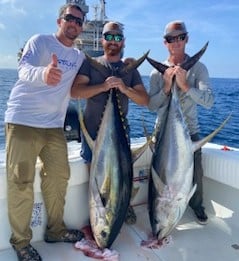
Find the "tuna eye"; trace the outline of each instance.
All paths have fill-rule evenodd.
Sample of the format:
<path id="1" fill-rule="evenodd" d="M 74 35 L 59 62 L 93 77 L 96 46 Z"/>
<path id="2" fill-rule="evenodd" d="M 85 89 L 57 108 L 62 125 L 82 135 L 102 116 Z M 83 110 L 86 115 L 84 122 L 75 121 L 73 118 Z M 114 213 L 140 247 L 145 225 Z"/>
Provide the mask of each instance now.
<path id="1" fill-rule="evenodd" d="M 107 233 L 105 231 L 101 231 L 101 235 L 104 239 L 106 237 Z"/>

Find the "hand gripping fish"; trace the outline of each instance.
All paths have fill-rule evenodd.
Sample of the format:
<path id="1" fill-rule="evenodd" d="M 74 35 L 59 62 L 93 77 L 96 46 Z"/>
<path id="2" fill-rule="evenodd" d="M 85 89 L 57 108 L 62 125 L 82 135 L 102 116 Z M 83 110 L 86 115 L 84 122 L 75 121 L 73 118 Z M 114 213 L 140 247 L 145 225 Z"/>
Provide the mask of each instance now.
<path id="1" fill-rule="evenodd" d="M 192 186 L 193 182 L 194 152 L 215 136 L 227 122 L 230 116 L 225 120 L 221 126 L 205 138 L 197 142 L 192 143 L 190 136 L 180 105 L 177 92 L 176 80 L 174 78 L 169 105 L 156 135 L 156 141 L 151 164 L 148 194 L 148 201 L 149 217 L 153 235 L 153 242 L 145 241 L 140 244 L 144 246 L 156 247 L 156 245 L 161 246 L 164 239 L 168 236 L 178 223 L 184 213 L 190 199 L 195 191 L 196 185 Z M 208 42 L 200 51 L 180 66 L 188 71 L 199 59 L 206 50 Z M 163 74 L 168 66 L 157 62 L 147 57 L 147 61 Z"/>

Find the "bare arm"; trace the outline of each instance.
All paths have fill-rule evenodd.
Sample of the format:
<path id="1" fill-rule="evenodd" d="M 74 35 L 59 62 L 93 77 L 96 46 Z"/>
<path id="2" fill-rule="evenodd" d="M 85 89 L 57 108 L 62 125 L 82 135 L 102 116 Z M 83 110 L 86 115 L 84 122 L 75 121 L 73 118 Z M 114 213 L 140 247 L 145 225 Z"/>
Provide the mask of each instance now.
<path id="1" fill-rule="evenodd" d="M 149 101 L 149 97 L 147 92 L 142 84 L 139 84 L 134 87 L 135 88 L 127 87 L 125 90 L 124 94 L 134 102 L 139 105 L 146 106 L 148 106 Z"/>
<path id="2" fill-rule="evenodd" d="M 129 98 L 136 103 L 140 105 L 147 106 L 149 101 L 149 97 L 143 85 L 141 84 L 134 86 L 134 88 L 128 87 L 125 85 L 121 78 L 118 78 L 113 76 L 109 77 L 101 84 L 93 85 L 89 86 L 88 83 L 89 83 L 89 79 L 87 76 L 83 75 L 78 75 L 75 79 L 72 86 L 71 91 L 71 97 L 74 98 L 82 98 L 87 99 L 92 97 L 103 92 L 106 92 L 112 88 L 117 88 Z"/>
<path id="3" fill-rule="evenodd" d="M 89 83 L 89 79 L 87 76 L 83 75 L 77 75 L 73 83 L 71 90 L 71 97 L 74 98 L 80 98 L 87 99 L 92 97 L 100 93 L 108 91 L 109 89 L 106 83 L 104 82 L 101 84 L 89 86 L 88 83 Z"/>

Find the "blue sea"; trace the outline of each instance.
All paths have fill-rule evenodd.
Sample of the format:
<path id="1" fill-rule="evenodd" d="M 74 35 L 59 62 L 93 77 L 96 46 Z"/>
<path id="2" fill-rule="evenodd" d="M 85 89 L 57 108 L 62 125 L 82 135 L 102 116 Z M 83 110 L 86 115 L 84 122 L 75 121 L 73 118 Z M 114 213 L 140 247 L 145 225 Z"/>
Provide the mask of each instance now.
<path id="1" fill-rule="evenodd" d="M 239 79 L 219 78 L 211 78 L 211 83 L 215 98 L 214 106 L 208 110 L 198 106 L 199 114 L 199 118 L 202 138 L 210 133 L 232 112 L 232 117 L 226 125 L 211 142 L 224 146 L 239 148 L 239 133 L 238 129 L 239 125 Z M 151 112 L 146 108 L 142 107 L 130 102 L 129 114 L 128 115 L 131 131 L 131 138 L 139 138 L 144 136 L 143 124 L 145 124 L 148 132 L 151 133 L 153 129 L 156 117 L 156 114 Z M 13 69 L 0 69 L 0 112 L 0 150 L 4 150 L 5 146 L 4 121 L 4 113 L 6 109 L 6 103 L 12 87 L 17 79 L 17 71 Z M 144 83 L 147 89 L 149 88 L 149 76 L 143 76 Z"/>

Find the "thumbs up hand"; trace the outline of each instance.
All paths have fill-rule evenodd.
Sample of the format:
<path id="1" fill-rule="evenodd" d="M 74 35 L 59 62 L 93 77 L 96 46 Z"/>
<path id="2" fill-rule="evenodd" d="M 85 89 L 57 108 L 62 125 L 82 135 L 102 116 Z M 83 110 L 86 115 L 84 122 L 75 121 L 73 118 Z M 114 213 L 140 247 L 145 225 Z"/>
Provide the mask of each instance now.
<path id="1" fill-rule="evenodd" d="M 61 81 L 62 71 L 57 67 L 58 65 L 58 60 L 56 54 L 52 54 L 52 57 L 51 62 L 46 68 L 44 72 L 44 82 L 48 85 L 55 86 Z"/>
<path id="2" fill-rule="evenodd" d="M 56 54 L 52 54 L 52 60 L 51 64 L 53 67 L 57 67 L 57 64 L 58 62 Z"/>

